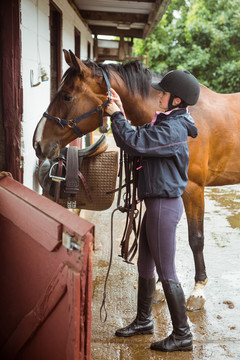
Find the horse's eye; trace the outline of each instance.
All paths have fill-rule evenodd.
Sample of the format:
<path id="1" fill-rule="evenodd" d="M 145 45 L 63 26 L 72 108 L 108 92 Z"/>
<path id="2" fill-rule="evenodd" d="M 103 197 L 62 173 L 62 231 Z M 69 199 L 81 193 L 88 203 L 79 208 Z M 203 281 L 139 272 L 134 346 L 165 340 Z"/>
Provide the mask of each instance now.
<path id="1" fill-rule="evenodd" d="M 66 101 L 71 101 L 72 99 L 72 97 L 71 96 L 67 94 L 63 94 L 63 100 Z"/>

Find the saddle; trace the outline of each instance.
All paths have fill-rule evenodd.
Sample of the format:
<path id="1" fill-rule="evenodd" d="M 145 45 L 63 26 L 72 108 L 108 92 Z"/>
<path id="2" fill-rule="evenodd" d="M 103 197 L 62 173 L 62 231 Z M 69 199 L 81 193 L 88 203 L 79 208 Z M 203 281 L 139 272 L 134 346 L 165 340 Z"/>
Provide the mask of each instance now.
<path id="1" fill-rule="evenodd" d="M 38 176 L 39 182 L 43 190 L 43 195 L 52 200 L 67 208 L 73 208 L 100 211 L 108 209 L 112 205 L 114 198 L 114 190 L 116 186 L 117 173 L 118 169 L 118 151 L 106 151 L 108 146 L 106 137 L 103 134 L 95 143 L 84 149 L 79 149 L 74 146 L 67 147 L 61 150 L 58 158 L 53 160 L 47 159 L 40 164 Z"/>

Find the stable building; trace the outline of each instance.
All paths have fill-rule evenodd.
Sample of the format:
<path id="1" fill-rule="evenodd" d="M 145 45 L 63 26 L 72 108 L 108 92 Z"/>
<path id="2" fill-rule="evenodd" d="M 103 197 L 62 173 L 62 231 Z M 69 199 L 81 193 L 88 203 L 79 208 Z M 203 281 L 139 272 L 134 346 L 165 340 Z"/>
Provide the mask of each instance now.
<path id="1" fill-rule="evenodd" d="M 11 172 L 14 178 L 35 191 L 39 191 L 39 186 L 35 175 L 38 164 L 32 145 L 32 138 L 35 127 L 59 87 L 62 75 L 68 67 L 64 60 L 63 49 L 71 49 L 77 56 L 83 60 L 89 59 L 97 62 L 133 60 L 132 51 L 134 38 L 145 38 L 149 36 L 162 17 L 170 1 L 166 0 L 123 1 L 118 0 L 10 0 L 0 4 L 0 47 L 1 51 L 0 76 L 0 169 Z"/>

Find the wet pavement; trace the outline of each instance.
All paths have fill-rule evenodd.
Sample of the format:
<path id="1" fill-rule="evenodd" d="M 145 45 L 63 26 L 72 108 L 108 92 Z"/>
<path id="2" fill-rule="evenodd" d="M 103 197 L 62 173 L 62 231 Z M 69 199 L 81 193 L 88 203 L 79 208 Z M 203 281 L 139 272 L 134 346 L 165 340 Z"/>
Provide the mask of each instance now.
<path id="1" fill-rule="evenodd" d="M 205 247 L 204 251 L 208 280 L 205 290 L 206 301 L 204 310 L 188 314 L 193 337 L 193 351 L 186 353 L 165 353 L 155 352 L 149 349 L 150 344 L 163 338 L 171 332 L 171 324 L 166 302 L 154 304 L 153 309 L 155 328 L 153 335 L 140 335 L 123 339 L 114 336 L 115 329 L 128 325 L 136 316 L 137 276 L 136 260 L 134 265 L 125 264 L 119 256 L 120 250 L 119 246 L 125 222 L 125 216 L 117 211 L 114 216 L 114 240 L 113 259 L 108 282 L 106 298 L 107 319 L 104 324 L 100 319 L 100 309 L 102 302 L 105 277 L 107 272 L 110 254 L 110 229 L 111 213 L 117 204 L 114 203 L 110 209 L 100 212 L 82 211 L 81 215 L 95 224 L 95 248 L 93 256 L 93 290 L 92 313 L 92 337 L 91 360 L 129 360 L 182 359 L 186 360 L 195 359 L 240 359 L 240 185 L 212 188 L 207 188 L 205 194 Z M 187 299 L 194 286 L 194 264 L 191 250 L 188 243 L 186 218 L 184 214 L 177 229 L 177 245 L 176 262 L 177 272 Z M 111 135 L 108 135 L 109 143 L 109 149 L 116 149 Z"/>

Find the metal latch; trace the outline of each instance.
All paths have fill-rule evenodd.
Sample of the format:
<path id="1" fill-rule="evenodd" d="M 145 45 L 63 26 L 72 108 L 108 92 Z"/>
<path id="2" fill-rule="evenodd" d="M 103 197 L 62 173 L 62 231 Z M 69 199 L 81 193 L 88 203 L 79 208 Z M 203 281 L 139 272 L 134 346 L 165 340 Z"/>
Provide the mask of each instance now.
<path id="1" fill-rule="evenodd" d="M 76 241 L 76 238 L 72 237 L 72 236 L 65 232 L 63 232 L 62 235 L 62 242 L 63 246 L 65 246 L 68 250 L 72 250 L 76 249 L 76 250 L 80 251 L 81 249 L 79 245 Z"/>

